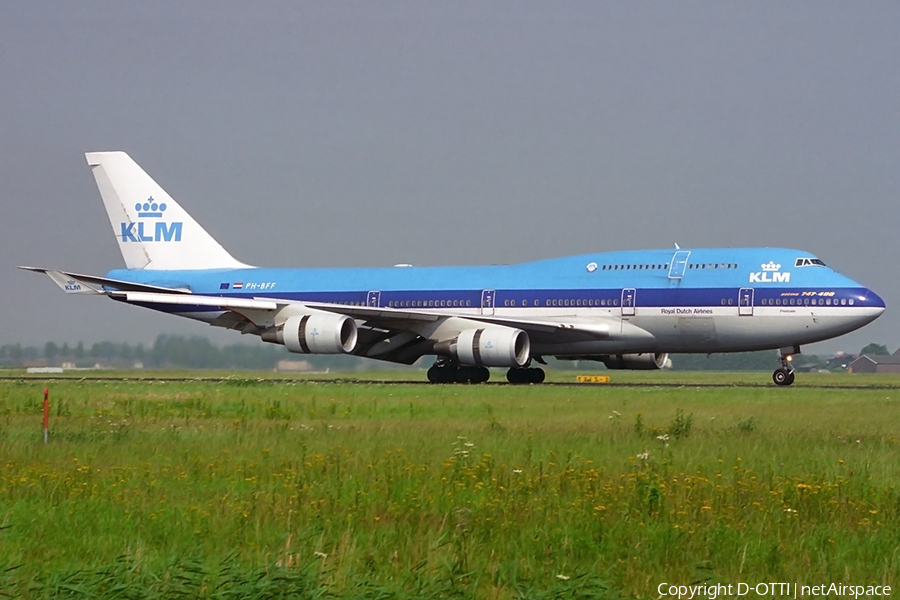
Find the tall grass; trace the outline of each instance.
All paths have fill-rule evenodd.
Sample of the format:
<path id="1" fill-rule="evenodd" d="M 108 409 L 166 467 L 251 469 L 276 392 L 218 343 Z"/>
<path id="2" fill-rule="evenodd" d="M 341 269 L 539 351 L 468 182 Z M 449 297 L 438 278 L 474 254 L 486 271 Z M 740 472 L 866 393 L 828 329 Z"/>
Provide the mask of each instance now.
<path id="1" fill-rule="evenodd" d="M 900 568 L 899 392 L 884 389 L 668 388 L 358 385 L 237 379 L 227 382 L 52 382 L 51 443 L 41 443 L 41 382 L 0 382 L 0 597 L 220 597 L 285 594 L 300 597 L 607 597 L 655 595 L 659 582 L 827 581 L 897 585 Z"/>

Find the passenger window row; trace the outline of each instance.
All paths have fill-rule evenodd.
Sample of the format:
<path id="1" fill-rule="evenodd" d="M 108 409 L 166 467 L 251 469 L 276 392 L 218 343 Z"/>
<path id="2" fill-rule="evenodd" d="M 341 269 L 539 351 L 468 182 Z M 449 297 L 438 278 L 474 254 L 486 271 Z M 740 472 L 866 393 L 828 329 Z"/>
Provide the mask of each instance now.
<path id="1" fill-rule="evenodd" d="M 778 298 L 776 299 L 761 299 L 759 303 L 763 306 L 855 306 L 854 298 L 847 299 L 817 298 Z M 406 300 L 404 301 L 390 301 L 387 307 L 396 308 L 425 308 L 468 307 L 472 306 L 471 300 L 417 300 Z M 608 307 L 619 306 L 619 299 L 546 299 L 543 306 L 552 307 Z M 529 306 L 540 306 L 540 301 L 536 299 L 530 302 L 526 299 L 519 301 L 512 299 L 508 299 L 503 302 L 504 307 Z M 351 306 L 366 306 L 365 302 L 339 302 L 335 304 Z M 726 299 L 722 298 L 720 302 L 722 306 L 733 306 L 735 302 L 733 298 Z"/>
<path id="2" fill-rule="evenodd" d="M 812 305 L 825 306 L 844 306 L 848 305 L 852 306 L 856 303 L 853 298 L 849 299 L 815 298 L 796 298 L 784 299 L 778 298 L 776 299 L 765 299 L 761 300 L 761 305 L 776 306 L 808 306 Z"/>
<path id="3" fill-rule="evenodd" d="M 580 299 L 546 299 L 544 306 L 560 307 L 595 307 L 618 306 L 619 301 L 618 299 L 588 299 L 584 300 Z M 538 306 L 538 301 L 534 300 L 534 306 Z"/>
<path id="4" fill-rule="evenodd" d="M 629 264 L 625 265 L 603 265 L 600 270 L 663 270 L 668 269 L 668 264 Z M 690 263 L 688 266 L 689 269 L 738 269 L 738 263 Z"/>
<path id="5" fill-rule="evenodd" d="M 628 265 L 603 265 L 601 270 L 651 270 L 662 269 L 664 270 L 668 268 L 668 264 L 637 264 L 639 265 L 630 264 Z"/>
<path id="6" fill-rule="evenodd" d="M 739 264 L 735 263 L 692 263 L 687 267 L 690 269 L 737 269 Z"/>
<path id="7" fill-rule="evenodd" d="M 471 300 L 430 300 L 426 301 L 420 300 L 406 300 L 404 301 L 388 301 L 388 307 L 395 308 L 433 308 L 456 307 L 471 307 Z"/>
<path id="8" fill-rule="evenodd" d="M 388 308 L 434 308 L 457 307 L 471 307 L 471 300 L 441 300 L 417 301 L 408 300 L 404 301 L 388 301 Z M 548 299 L 544 301 L 544 306 L 561 307 L 611 307 L 619 305 L 619 299 Z M 525 299 L 520 300 L 508 299 L 503 302 L 504 307 L 529 306 L 540 306 L 540 301 L 536 299 L 532 301 Z M 338 304 L 363 305 L 362 303 L 340 303 Z"/>

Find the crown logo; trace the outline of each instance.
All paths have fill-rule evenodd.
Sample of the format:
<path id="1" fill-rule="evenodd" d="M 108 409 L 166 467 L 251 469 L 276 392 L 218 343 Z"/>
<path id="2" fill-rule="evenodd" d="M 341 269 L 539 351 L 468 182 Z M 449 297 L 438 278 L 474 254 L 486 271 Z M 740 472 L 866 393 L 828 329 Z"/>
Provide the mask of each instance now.
<path id="1" fill-rule="evenodd" d="M 135 204 L 135 210 L 138 211 L 137 217 L 163 217 L 163 212 L 167 210 L 167 205 L 164 203 L 156 203 L 151 195 L 146 202 L 142 203 L 139 202 Z"/>
<path id="2" fill-rule="evenodd" d="M 781 267 L 781 264 L 777 264 L 770 260 L 769 263 L 760 265 L 763 271 L 771 271 L 769 272 L 779 271 Z"/>

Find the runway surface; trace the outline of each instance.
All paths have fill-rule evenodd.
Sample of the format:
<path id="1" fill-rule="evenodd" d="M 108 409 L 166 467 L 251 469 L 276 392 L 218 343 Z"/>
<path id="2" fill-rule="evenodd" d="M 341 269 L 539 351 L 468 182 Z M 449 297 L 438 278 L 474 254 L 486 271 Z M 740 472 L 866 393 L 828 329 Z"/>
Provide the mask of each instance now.
<path id="1" fill-rule="evenodd" d="M 813 384 L 800 383 L 794 386 L 780 388 L 772 383 L 748 383 L 744 382 L 722 383 L 648 382 L 617 382 L 595 383 L 565 382 L 546 382 L 539 384 L 513 384 L 503 381 L 490 382 L 479 384 L 432 384 L 426 381 L 407 380 L 338 378 L 302 378 L 298 379 L 278 378 L 262 378 L 229 376 L 221 377 L 161 377 L 145 376 L 138 377 L 118 376 L 62 376 L 33 374 L 35 375 L 0 376 L 0 381 L 44 381 L 51 382 L 74 381 L 141 382 L 195 382 L 224 383 L 247 380 L 260 383 L 281 384 L 332 384 L 355 385 L 466 385 L 499 386 L 521 386 L 582 387 L 650 388 L 728 388 L 789 389 L 793 388 L 835 390 L 851 390 L 855 389 L 868 390 L 891 390 L 900 389 L 900 384 L 845 385 Z"/>

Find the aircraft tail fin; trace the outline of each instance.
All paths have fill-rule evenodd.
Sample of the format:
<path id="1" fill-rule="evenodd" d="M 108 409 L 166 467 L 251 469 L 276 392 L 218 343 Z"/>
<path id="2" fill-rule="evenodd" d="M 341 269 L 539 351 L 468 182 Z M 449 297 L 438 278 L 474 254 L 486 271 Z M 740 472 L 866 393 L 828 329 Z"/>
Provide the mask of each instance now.
<path id="1" fill-rule="evenodd" d="M 87 152 L 86 157 L 97 184 L 127 269 L 176 270 L 246 268 L 250 266 L 236 260 L 133 160 L 125 152 Z"/>

